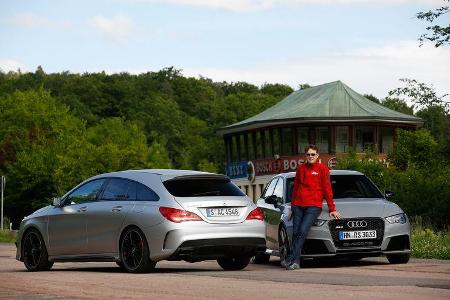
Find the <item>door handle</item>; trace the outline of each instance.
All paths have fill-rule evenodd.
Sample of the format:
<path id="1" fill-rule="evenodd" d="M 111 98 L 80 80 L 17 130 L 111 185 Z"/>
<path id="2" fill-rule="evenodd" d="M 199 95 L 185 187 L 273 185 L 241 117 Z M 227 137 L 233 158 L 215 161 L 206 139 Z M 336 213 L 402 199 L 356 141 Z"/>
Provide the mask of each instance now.
<path id="1" fill-rule="evenodd" d="M 87 211 L 87 206 L 85 206 L 80 208 L 76 211 L 80 212 L 83 212 Z"/>
<path id="2" fill-rule="evenodd" d="M 111 211 L 116 212 L 117 212 L 121 211 L 122 207 L 123 206 L 115 206 L 117 207 L 113 207 Z"/>

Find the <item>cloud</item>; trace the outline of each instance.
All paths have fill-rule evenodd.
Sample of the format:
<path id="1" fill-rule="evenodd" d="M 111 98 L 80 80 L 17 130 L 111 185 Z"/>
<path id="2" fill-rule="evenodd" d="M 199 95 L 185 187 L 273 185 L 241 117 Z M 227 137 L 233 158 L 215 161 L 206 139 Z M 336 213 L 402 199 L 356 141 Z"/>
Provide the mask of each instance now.
<path id="1" fill-rule="evenodd" d="M 27 27 L 38 27 L 49 26 L 51 23 L 49 19 L 47 17 L 39 15 L 32 13 L 20 13 L 13 16 L 4 18 L 4 21 L 8 24 L 16 26 Z"/>
<path id="2" fill-rule="evenodd" d="M 129 38 L 135 31 L 135 26 L 133 22 L 130 17 L 118 15 L 113 17 L 109 18 L 102 16 L 96 16 L 91 19 L 90 23 L 93 28 L 99 33 L 106 38 L 116 41 L 123 41 Z"/>
<path id="3" fill-rule="evenodd" d="M 19 69 L 23 71 L 26 71 L 26 69 L 25 65 L 15 60 L 11 59 L 0 59 L 0 70 L 2 70 L 4 72 L 12 71 L 16 71 Z"/>
<path id="4" fill-rule="evenodd" d="M 185 75 L 192 76 L 201 75 L 217 81 L 244 81 L 259 85 L 266 83 L 282 83 L 287 84 L 298 90 L 299 83 L 307 83 L 316 85 L 337 80 L 341 80 L 360 93 L 372 94 L 381 98 L 387 97 L 388 91 L 401 85 L 398 79 L 403 78 L 410 78 L 434 85 L 439 94 L 449 93 L 450 81 L 448 74 L 448 67 L 450 63 L 450 51 L 444 47 L 438 48 L 428 45 L 419 48 L 416 41 L 404 41 L 377 48 L 365 48 L 342 53 L 335 53 L 323 56 L 294 57 L 287 60 L 273 62 L 251 66 L 244 66 L 236 68 L 183 68 Z"/>
<path id="5" fill-rule="evenodd" d="M 169 2 L 175 4 L 194 6 L 206 7 L 237 12 L 242 12 L 264 10 L 276 7 L 296 7 L 318 5 L 399 5 L 407 5 L 420 4 L 442 6 L 442 0 L 167 0 L 161 2 Z M 150 2 L 155 2 L 155 0 L 150 0 Z"/>

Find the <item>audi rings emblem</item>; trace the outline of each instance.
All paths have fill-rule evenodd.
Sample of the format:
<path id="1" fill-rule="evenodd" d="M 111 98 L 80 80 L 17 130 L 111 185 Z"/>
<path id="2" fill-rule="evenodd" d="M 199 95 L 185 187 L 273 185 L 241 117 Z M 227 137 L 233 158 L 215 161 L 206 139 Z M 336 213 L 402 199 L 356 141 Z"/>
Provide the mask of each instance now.
<path id="1" fill-rule="evenodd" d="M 347 226 L 350 228 L 364 228 L 368 226 L 366 225 L 368 225 L 366 221 L 362 220 L 363 221 L 351 221 L 347 222 Z"/>

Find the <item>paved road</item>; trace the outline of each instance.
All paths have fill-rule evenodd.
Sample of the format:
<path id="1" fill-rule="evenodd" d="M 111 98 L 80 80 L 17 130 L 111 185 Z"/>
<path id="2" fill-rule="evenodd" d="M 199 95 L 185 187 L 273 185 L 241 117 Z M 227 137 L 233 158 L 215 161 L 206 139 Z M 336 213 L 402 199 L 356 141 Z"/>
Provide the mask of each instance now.
<path id="1" fill-rule="evenodd" d="M 308 262 L 302 270 L 286 271 L 278 267 L 278 261 L 272 260 L 269 265 L 250 265 L 243 271 L 222 271 L 215 261 L 210 261 L 191 264 L 184 262 L 159 262 L 155 272 L 147 274 L 126 274 L 113 263 L 56 263 L 51 271 L 34 273 L 25 271 L 23 264 L 15 260 L 15 247 L 10 244 L 0 244 L 0 299 L 75 299 L 84 298 L 107 299 L 245 299 L 374 299 L 445 299 L 450 300 L 450 261 L 428 260 L 413 260 L 405 265 L 389 265 L 384 258 L 366 259 L 355 262 L 342 261 L 336 262 Z"/>

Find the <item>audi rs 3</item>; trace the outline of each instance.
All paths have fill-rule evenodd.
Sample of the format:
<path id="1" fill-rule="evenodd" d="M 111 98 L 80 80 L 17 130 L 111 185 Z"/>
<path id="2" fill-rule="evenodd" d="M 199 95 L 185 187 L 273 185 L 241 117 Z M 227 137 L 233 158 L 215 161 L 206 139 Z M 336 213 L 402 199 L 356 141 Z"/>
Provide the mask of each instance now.
<path id="1" fill-rule="evenodd" d="M 55 262 L 80 261 L 110 261 L 115 262 L 128 272 L 144 272 L 153 269 L 159 260 L 184 260 L 190 262 L 215 259 L 224 270 L 240 270 L 247 266 L 251 257 L 259 253 L 264 253 L 266 248 L 264 216 L 261 210 L 226 176 L 210 173 L 180 170 L 130 170 L 98 175 L 84 181 L 60 198 L 55 198 L 53 204 L 38 210 L 23 219 L 18 233 L 16 258 L 24 263 L 26 268 L 31 271 L 49 270 Z"/>
<path id="2" fill-rule="evenodd" d="M 324 200 L 321 214 L 315 221 L 306 239 L 302 252 L 302 258 L 346 257 L 353 259 L 376 256 L 386 256 L 390 263 L 408 263 L 410 256 L 410 224 L 407 216 L 399 206 L 388 200 L 394 194 L 390 192 L 382 193 L 370 179 L 360 172 L 344 170 L 331 170 L 330 175 L 335 204 L 342 217 L 341 219 L 330 219 L 328 208 Z M 290 250 L 292 234 L 292 221 L 288 219 L 295 172 L 278 174 L 267 184 L 261 198 L 257 200 L 257 206 L 263 210 L 266 227 L 267 250 L 265 254 L 259 254 L 254 259 L 256 263 L 263 263 L 268 261 L 271 255 L 280 256 L 282 263 Z"/>

